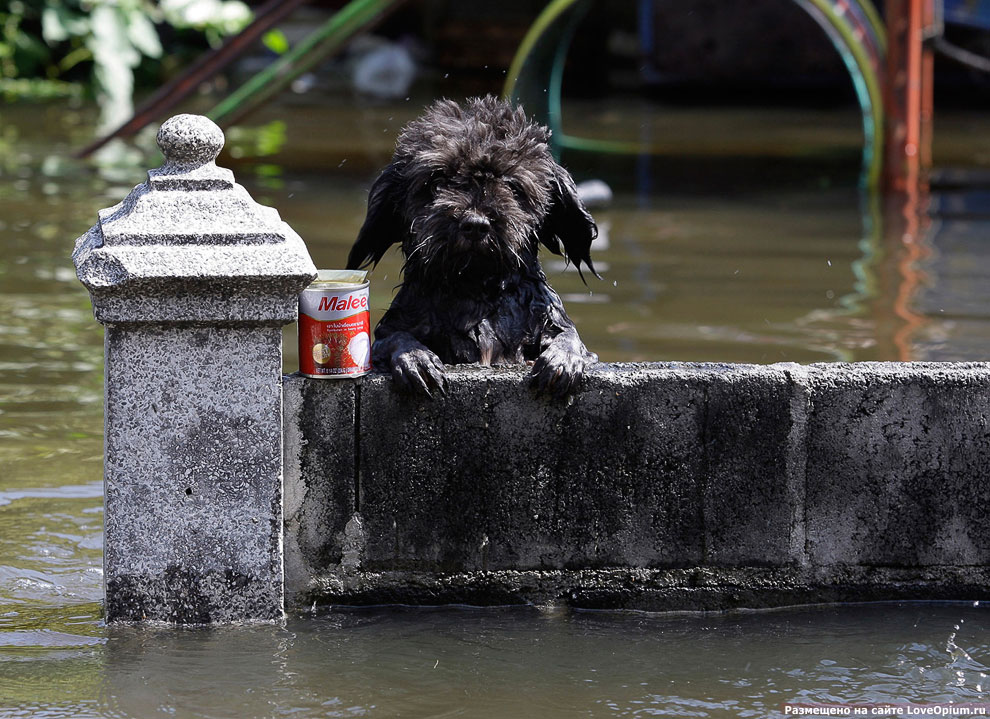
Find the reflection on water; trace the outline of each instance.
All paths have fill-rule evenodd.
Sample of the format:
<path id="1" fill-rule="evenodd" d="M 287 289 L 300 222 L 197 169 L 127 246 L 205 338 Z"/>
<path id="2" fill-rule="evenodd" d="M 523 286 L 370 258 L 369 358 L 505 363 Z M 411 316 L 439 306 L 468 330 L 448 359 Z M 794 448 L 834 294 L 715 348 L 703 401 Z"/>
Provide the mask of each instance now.
<path id="1" fill-rule="evenodd" d="M 97 209 L 113 205 L 144 177 L 148 159 L 98 172 L 66 158 L 88 138 L 88 116 L 58 108 L 5 107 L 0 140 L 0 716 L 410 716 L 626 716 L 765 717 L 786 701 L 976 701 L 985 696 L 988 624 L 983 608 L 969 605 L 831 608 L 711 617 L 661 617 L 633 614 L 565 614 L 532 610 L 377 612 L 294 618 L 284 627 L 238 627 L 209 630 L 108 628 L 102 625 L 102 332 L 70 264 L 71 241 L 95 222 Z M 985 359 L 990 343 L 986 196 L 966 189 L 940 193 L 933 222 L 901 225 L 897 208 L 884 208 L 850 188 L 819 183 L 727 185 L 717 193 L 636 192 L 636 183 L 619 174 L 603 175 L 617 190 L 616 203 L 595 213 L 603 232 L 595 257 L 605 279 L 584 284 L 555 258 L 547 257 L 547 270 L 589 345 L 605 360 L 815 361 L 845 359 Z M 363 219 L 369 183 L 388 159 L 395 132 L 419 105 L 297 110 L 284 123 L 233 136 L 227 161 L 257 200 L 273 206 L 303 236 L 319 267 L 340 267 Z M 373 274 L 373 305 L 380 316 L 398 280 L 399 259 L 393 252 Z M 294 369 L 294 329 L 288 328 L 286 368 Z M 592 171 L 577 157 L 572 165 L 579 177 Z"/>

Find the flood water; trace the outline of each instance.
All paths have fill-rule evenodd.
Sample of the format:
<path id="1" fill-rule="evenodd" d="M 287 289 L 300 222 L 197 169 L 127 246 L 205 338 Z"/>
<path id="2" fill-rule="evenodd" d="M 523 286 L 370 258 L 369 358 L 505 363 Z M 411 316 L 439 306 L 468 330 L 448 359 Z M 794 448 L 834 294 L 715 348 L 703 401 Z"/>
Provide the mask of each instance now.
<path id="1" fill-rule="evenodd" d="M 710 616 L 568 613 L 530 608 L 361 611 L 292 616 L 285 625 L 215 629 L 109 628 L 102 623 L 102 334 L 69 259 L 73 241 L 96 221 L 96 211 L 120 201 L 157 161 L 144 156 L 100 170 L 67 158 L 91 136 L 92 111 L 12 105 L 0 117 L 0 716 L 49 717 L 248 716 L 515 717 L 632 716 L 757 717 L 782 715 L 782 703 L 984 702 L 990 651 L 990 618 L 977 603 L 826 607 Z M 584 283 L 552 256 L 545 258 L 548 272 L 589 346 L 605 360 L 675 360 L 756 362 L 890 359 L 983 360 L 990 352 L 990 293 L 985 190 L 952 184 L 933 198 L 933 218 L 914 224 L 855 189 L 857 116 L 797 117 L 789 141 L 799 148 L 824 123 L 838 153 L 820 164 L 738 160 L 722 170 L 710 157 L 689 175 L 683 166 L 566 158 L 579 180 L 601 175 L 618 191 L 612 205 L 594 211 L 603 237 L 594 255 L 603 279 Z M 286 124 L 261 116 L 254 128 L 231 133 L 224 160 L 258 201 L 274 206 L 308 244 L 318 267 L 339 267 L 363 219 L 367 187 L 389 155 L 395 132 L 420 106 L 400 103 L 353 108 L 295 108 Z M 990 166 L 986 128 L 976 117 L 947 117 L 936 161 Z M 373 274 L 373 304 L 380 315 L 398 279 L 399 260 L 392 254 Z M 689 133 L 699 118 L 674 113 L 662 131 Z M 287 328 L 286 369 L 294 370 L 293 329 Z"/>
<path id="2" fill-rule="evenodd" d="M 213 717 L 475 717 L 481 719 L 520 717 L 784 717 L 784 704 L 870 705 L 888 702 L 932 707 L 950 702 L 987 707 L 990 615 L 981 607 L 907 604 L 817 608 L 701 617 L 608 613 L 544 613 L 534 609 L 387 609 L 291 620 L 283 627 L 264 626 L 203 629 L 104 627 L 52 614 L 35 617 L 52 628 L 8 632 L 0 649 L 0 681 L 8 716 Z"/>

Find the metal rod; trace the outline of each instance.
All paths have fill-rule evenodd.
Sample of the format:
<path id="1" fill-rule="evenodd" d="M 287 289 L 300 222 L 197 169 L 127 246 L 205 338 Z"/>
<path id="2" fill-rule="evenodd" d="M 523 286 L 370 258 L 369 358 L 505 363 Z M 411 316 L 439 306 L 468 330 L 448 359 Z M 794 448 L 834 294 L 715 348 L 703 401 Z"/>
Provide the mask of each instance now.
<path id="1" fill-rule="evenodd" d="M 322 25 L 273 63 L 258 73 L 206 114 L 221 126 L 232 125 L 259 107 L 281 91 L 295 79 L 310 69 L 328 55 L 335 52 L 356 34 L 384 18 L 387 14 L 403 4 L 404 0 L 352 0 Z"/>
<path id="2" fill-rule="evenodd" d="M 167 115 L 182 100 L 236 59 L 274 25 L 308 0 L 270 0 L 256 12 L 255 20 L 237 35 L 229 39 L 219 48 L 201 56 L 177 77 L 164 85 L 140 105 L 129 120 L 111 132 L 95 140 L 77 153 L 76 158 L 85 158 L 116 137 L 131 137 L 148 124 Z"/>
<path id="3" fill-rule="evenodd" d="M 887 189 L 902 193 L 925 184 L 931 161 L 932 88 L 933 74 L 932 47 L 925 41 L 936 22 L 934 0 L 887 0 L 888 44 L 885 91 L 886 122 L 885 183 Z"/>

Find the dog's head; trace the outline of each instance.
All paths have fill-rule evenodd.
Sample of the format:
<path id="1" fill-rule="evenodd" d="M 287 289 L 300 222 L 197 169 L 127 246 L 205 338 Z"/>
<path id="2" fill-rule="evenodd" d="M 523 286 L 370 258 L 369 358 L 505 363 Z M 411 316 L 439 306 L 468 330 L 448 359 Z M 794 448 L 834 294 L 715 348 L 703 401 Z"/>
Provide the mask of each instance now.
<path id="1" fill-rule="evenodd" d="M 570 174 L 555 161 L 548 147 L 549 130 L 527 120 L 522 110 L 491 96 L 468 100 L 463 107 L 448 99 L 437 102 L 401 132 L 393 159 L 371 188 L 367 217 L 348 259 L 348 267 L 355 268 L 377 263 L 391 244 L 401 242 L 406 261 L 405 272 L 423 281 L 448 282 L 459 276 L 473 279 L 480 271 L 488 275 L 511 272 L 533 261 L 539 243 L 566 257 L 580 269 L 582 262 L 594 273 L 589 247 L 598 230 L 579 197 Z"/>

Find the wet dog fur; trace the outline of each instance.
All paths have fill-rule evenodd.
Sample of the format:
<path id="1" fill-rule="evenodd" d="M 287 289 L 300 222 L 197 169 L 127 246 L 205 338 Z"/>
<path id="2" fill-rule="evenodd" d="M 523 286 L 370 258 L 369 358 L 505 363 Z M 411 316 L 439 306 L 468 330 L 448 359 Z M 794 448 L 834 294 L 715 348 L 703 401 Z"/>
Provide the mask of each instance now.
<path id="1" fill-rule="evenodd" d="M 529 381 L 533 390 L 559 397 L 574 393 L 587 366 L 598 358 L 584 346 L 557 293 L 550 286 L 537 258 L 540 245 L 574 263 L 580 273 L 582 263 L 596 275 L 589 248 L 597 233 L 597 226 L 579 198 L 571 175 L 555 161 L 548 146 L 549 130 L 526 119 L 523 110 L 490 96 L 470 99 L 462 105 L 447 99 L 436 102 L 400 133 L 393 158 L 370 189 L 367 216 L 347 261 L 350 269 L 376 264 L 393 243 L 400 243 L 404 257 L 403 282 L 375 331 L 372 360 L 376 369 L 390 371 L 399 389 L 418 394 L 446 394 L 445 364 L 478 363 L 488 365 L 533 363 Z"/>

